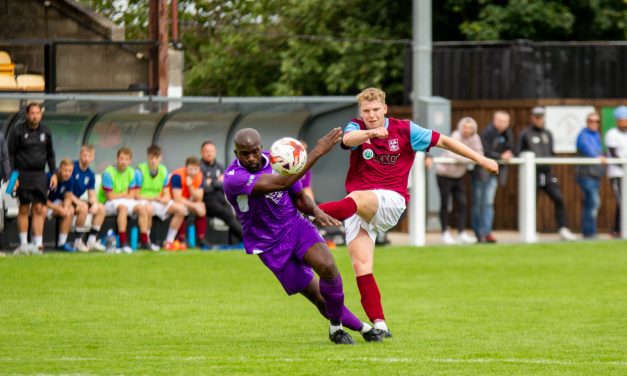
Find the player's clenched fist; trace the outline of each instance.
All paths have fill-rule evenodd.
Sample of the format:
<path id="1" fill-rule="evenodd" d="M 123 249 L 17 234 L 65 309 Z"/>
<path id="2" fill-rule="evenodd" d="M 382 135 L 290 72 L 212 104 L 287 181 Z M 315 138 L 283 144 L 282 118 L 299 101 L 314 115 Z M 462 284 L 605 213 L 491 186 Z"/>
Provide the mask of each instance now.
<path id="1" fill-rule="evenodd" d="M 377 128 L 371 129 L 369 130 L 370 134 L 369 135 L 370 137 L 368 138 L 386 138 L 388 135 L 388 130 L 384 127 L 379 127 Z"/>
<path id="2" fill-rule="evenodd" d="M 481 166 L 485 169 L 492 174 L 496 175 L 499 171 L 499 167 L 496 161 L 495 160 L 486 158 L 484 162 Z"/>

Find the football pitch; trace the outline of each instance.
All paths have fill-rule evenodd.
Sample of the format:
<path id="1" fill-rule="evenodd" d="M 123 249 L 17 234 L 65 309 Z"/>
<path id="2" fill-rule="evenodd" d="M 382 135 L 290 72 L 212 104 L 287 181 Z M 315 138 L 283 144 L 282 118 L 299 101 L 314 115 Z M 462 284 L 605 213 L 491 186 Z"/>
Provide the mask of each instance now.
<path id="1" fill-rule="evenodd" d="M 38 257 L 0 257 L 0 375 L 30 375 L 248 375 L 267 374 L 284 375 L 507 375 L 627 375 L 627 243 L 623 241 L 524 245 L 502 245 L 455 247 L 377 247 L 375 275 L 382 291 L 387 320 L 394 337 L 382 343 L 365 343 L 359 334 L 350 332 L 358 343 L 353 346 L 334 346 L 327 337 L 328 325 L 311 304 L 301 296 L 287 297 L 273 276 L 255 256 L 248 256 L 239 251 L 217 252 L 147 253 L 124 255 L 54 253 Z M 346 303 L 360 318 L 365 319 L 346 249 L 341 247 L 333 251 L 345 281 Z"/>

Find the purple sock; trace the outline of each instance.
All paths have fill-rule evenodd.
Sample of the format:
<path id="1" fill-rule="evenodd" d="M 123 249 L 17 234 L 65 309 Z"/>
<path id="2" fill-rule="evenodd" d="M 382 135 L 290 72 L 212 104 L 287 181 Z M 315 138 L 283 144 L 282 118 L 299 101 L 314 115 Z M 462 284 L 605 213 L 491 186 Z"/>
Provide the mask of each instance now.
<path id="1" fill-rule="evenodd" d="M 342 324 L 346 327 L 352 330 L 356 331 L 360 331 L 362 328 L 362 321 L 358 318 L 345 306 L 343 308 L 342 320 Z"/>
<path id="2" fill-rule="evenodd" d="M 336 278 L 329 280 L 321 278 L 319 282 L 320 292 L 325 301 L 327 309 L 327 313 L 329 320 L 333 323 L 341 323 L 343 314 L 344 302 L 343 286 L 341 276 L 338 274 Z"/>

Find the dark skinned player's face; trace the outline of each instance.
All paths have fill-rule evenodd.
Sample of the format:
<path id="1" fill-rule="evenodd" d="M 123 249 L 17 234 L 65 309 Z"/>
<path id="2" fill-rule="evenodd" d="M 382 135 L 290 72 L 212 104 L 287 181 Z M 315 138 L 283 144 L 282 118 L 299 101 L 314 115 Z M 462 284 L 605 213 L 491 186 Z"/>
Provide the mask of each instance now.
<path id="1" fill-rule="evenodd" d="M 258 172 L 263 166 L 262 150 L 262 146 L 258 144 L 246 145 L 235 144 L 235 148 L 234 152 L 240 164 L 250 172 Z"/>

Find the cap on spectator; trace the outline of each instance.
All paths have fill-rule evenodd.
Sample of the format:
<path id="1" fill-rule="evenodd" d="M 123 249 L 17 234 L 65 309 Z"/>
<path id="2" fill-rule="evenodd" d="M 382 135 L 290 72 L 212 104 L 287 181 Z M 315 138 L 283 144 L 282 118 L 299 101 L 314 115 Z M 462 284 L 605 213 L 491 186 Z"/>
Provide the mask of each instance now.
<path id="1" fill-rule="evenodd" d="M 618 107 L 614 110 L 614 118 L 617 120 L 622 120 L 627 119 L 627 106 L 623 105 Z"/>
<path id="2" fill-rule="evenodd" d="M 533 116 L 544 116 L 546 111 L 544 107 L 537 106 L 533 108 L 531 112 Z"/>

